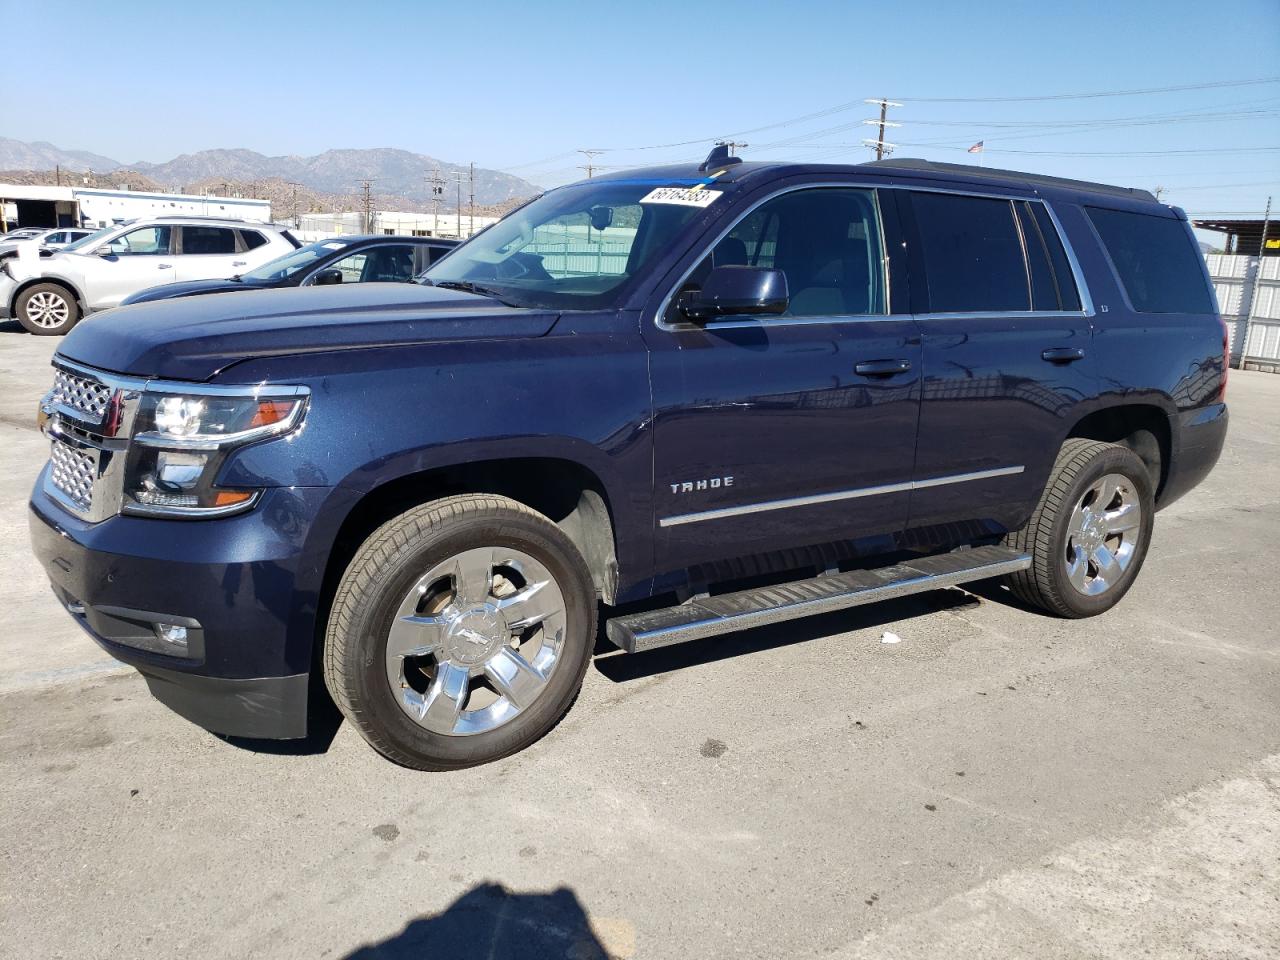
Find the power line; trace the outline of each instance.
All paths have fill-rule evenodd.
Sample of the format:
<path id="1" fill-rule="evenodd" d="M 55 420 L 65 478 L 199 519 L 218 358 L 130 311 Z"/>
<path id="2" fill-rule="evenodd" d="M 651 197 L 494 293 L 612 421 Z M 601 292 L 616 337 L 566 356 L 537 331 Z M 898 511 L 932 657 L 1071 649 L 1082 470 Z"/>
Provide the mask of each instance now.
<path id="1" fill-rule="evenodd" d="M 1037 102 L 1090 99 L 1203 90 L 1257 85 L 1280 82 L 1280 77 L 1272 76 L 1255 79 L 1133 89 L 1047 95 L 1003 97 L 934 98 L 914 97 L 903 98 L 911 102 L 922 103 L 984 103 L 1007 102 Z"/>
<path id="2" fill-rule="evenodd" d="M 1031 96 L 1007 97 L 933 98 L 903 96 L 904 104 L 920 103 L 971 103 L 1038 102 L 1077 100 L 1253 86 L 1280 82 L 1280 75 L 1252 79 L 1132 89 Z M 818 119 L 861 107 L 864 100 L 854 100 L 748 129 L 679 141 L 634 146 L 601 148 L 598 152 L 626 152 L 676 148 L 730 139 Z M 536 161 L 505 169 L 517 169 L 556 159 L 566 154 L 560 154 L 543 161 Z"/>

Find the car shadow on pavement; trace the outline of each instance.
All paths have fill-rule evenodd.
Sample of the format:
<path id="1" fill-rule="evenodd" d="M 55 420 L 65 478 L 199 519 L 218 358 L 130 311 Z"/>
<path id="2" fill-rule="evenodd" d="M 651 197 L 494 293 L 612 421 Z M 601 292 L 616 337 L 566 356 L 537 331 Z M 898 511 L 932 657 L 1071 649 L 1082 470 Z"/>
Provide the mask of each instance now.
<path id="1" fill-rule="evenodd" d="M 9 319 L 7 320 L 0 320 L 0 334 L 7 333 L 26 334 L 27 332 L 16 319 Z"/>
<path id="2" fill-rule="evenodd" d="M 518 894 L 498 884 L 484 883 L 466 892 L 441 913 L 414 919 L 400 933 L 382 941 L 360 946 L 343 960 L 430 960 L 434 958 L 499 957 L 508 960 L 606 960 L 610 956 L 594 932 L 574 891 L 564 887 L 546 893 Z"/>
<path id="3" fill-rule="evenodd" d="M 898 622 L 947 610 L 957 610 L 978 605 L 981 601 L 966 589 L 950 588 L 852 608 L 634 654 L 623 654 L 605 638 L 602 631 L 597 643 L 595 669 L 609 680 L 619 683 L 694 666 L 805 642 L 823 637 L 881 626 L 889 627 Z"/>

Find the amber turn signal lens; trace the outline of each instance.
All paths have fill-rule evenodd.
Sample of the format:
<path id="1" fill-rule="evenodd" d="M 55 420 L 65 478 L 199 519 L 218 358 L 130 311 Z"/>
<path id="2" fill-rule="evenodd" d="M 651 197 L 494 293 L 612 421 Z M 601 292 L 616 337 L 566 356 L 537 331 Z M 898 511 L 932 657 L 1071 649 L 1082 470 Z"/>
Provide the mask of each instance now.
<path id="1" fill-rule="evenodd" d="M 249 491 L 219 491 L 215 493 L 214 502 L 214 507 L 220 507 L 229 506 L 247 502 L 254 494 Z"/>
<path id="2" fill-rule="evenodd" d="M 259 400 L 256 412 L 250 422 L 249 429 L 267 426 L 283 421 L 289 416 L 296 404 L 295 400 Z"/>

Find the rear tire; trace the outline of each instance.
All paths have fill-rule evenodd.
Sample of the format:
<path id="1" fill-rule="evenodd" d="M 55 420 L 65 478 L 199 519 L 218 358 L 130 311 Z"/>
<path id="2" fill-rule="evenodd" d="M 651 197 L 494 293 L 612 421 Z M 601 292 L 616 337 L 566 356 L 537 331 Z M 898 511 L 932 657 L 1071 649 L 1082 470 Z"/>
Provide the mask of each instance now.
<path id="1" fill-rule="evenodd" d="M 359 548 L 338 585 L 328 623 L 324 651 L 324 680 L 339 709 L 375 749 L 398 764 L 421 770 L 450 770 L 487 763 L 524 749 L 550 731 L 568 710 L 579 691 L 595 640 L 597 608 L 594 585 L 582 556 L 563 531 L 544 515 L 503 496 L 473 494 L 449 497 L 413 508 L 381 526 Z"/>
<path id="2" fill-rule="evenodd" d="M 63 285 L 52 283 L 41 283 L 24 290 L 19 296 L 15 304 L 15 313 L 19 322 L 28 332 L 38 336 L 64 336 L 81 318 L 80 308 L 75 296 Z"/>
<path id="3" fill-rule="evenodd" d="M 1128 591 L 1142 566 L 1149 545 L 1154 515 L 1154 494 L 1148 470 L 1142 460 L 1128 448 L 1075 437 L 1064 442 L 1038 506 L 1026 526 L 1006 537 L 1005 543 L 1032 556 L 1032 567 L 1004 578 L 1007 585 L 1020 600 L 1065 618 L 1084 618 L 1102 613 L 1114 606 Z"/>

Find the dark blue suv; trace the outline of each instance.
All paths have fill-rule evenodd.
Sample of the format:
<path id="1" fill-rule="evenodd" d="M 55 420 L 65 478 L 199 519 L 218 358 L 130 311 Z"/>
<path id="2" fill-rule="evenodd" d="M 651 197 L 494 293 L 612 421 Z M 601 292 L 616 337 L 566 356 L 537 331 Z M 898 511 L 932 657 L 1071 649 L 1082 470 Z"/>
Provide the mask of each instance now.
<path id="1" fill-rule="evenodd" d="M 1002 576 L 1012 596 L 1063 617 L 1100 615 L 1123 597 L 1144 561 L 1155 512 L 1193 488 L 1216 463 L 1226 432 L 1224 328 L 1185 215 L 1139 190 L 911 160 L 844 166 L 738 162 L 719 149 L 704 164 L 623 172 L 548 191 L 430 267 L 421 282 L 231 293 L 122 308 L 81 323 L 60 347 L 41 418 L 53 451 L 31 497 L 31 538 L 59 598 L 105 650 L 138 668 L 159 700 L 212 731 L 250 737 L 300 737 L 325 692 L 376 749 L 403 765 L 439 770 L 485 762 L 523 748 L 553 727 L 576 696 L 604 618 L 607 638 L 632 652 L 947 585 Z"/>

